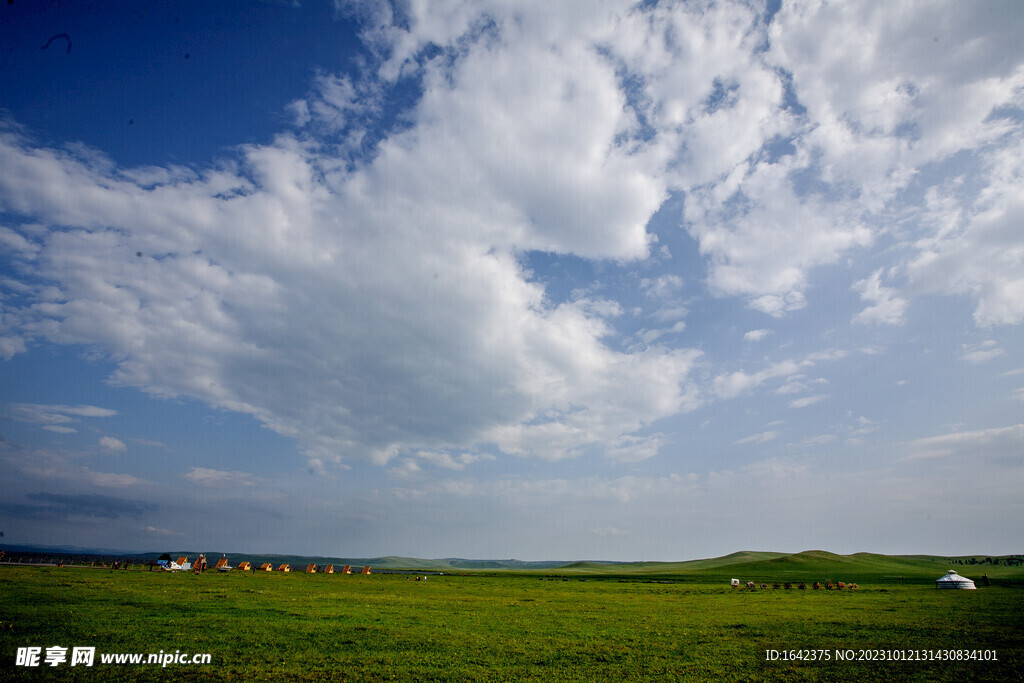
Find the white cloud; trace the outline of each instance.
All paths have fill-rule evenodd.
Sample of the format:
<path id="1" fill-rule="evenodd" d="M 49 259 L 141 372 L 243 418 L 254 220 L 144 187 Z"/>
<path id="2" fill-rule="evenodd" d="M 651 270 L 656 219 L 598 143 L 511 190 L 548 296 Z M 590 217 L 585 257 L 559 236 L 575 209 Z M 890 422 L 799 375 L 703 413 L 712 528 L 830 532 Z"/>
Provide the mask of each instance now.
<path id="1" fill-rule="evenodd" d="M 909 264 L 908 272 L 912 283 L 922 291 L 969 295 L 977 302 L 973 318 L 980 327 L 1014 324 L 1024 321 L 1024 246 L 1019 238 L 1019 228 L 1024 217 L 1024 202 L 1018 190 L 1024 174 L 1024 131 L 1018 130 L 996 151 L 989 151 L 979 163 L 982 167 L 978 172 L 982 188 L 958 207 L 938 192 L 929 193 L 929 221 L 934 231 L 914 243 L 919 252 Z M 1016 93 L 1024 92 L 1024 69 L 1022 69 Z M 1018 101 L 1017 108 L 1024 107 L 1024 101 Z"/>
<path id="2" fill-rule="evenodd" d="M 0 336 L 0 359 L 9 360 L 19 353 L 24 353 L 28 350 L 23 338 L 19 336 L 9 336 Z"/>
<path id="3" fill-rule="evenodd" d="M 732 398 L 752 389 L 771 379 L 796 373 L 802 365 L 792 360 L 787 360 L 773 364 L 758 372 L 751 374 L 741 371 L 737 371 L 727 375 L 720 375 L 714 379 L 714 391 L 721 398 Z"/>
<path id="4" fill-rule="evenodd" d="M 165 396 L 191 396 L 220 407 L 250 413 L 281 434 L 299 439 L 314 464 L 355 456 L 384 461 L 403 448 L 462 448 L 489 441 L 510 452 L 566 455 L 613 440 L 693 404 L 684 385 L 696 352 L 652 349 L 638 354 L 615 353 L 600 342 L 609 330 L 599 317 L 616 311 L 588 300 L 547 307 L 540 287 L 527 281 L 510 245 L 558 247 L 563 219 L 551 219 L 553 240 L 535 241 L 518 215 L 505 214 L 502 206 L 533 213 L 527 195 L 469 205 L 451 200 L 452 182 L 423 187 L 429 177 L 477 182 L 477 168 L 435 168 L 448 154 L 404 140 L 385 143 L 376 164 L 353 174 L 318 180 L 322 162 L 293 139 L 281 138 L 272 146 L 247 148 L 237 167 L 224 167 L 146 189 L 70 153 L 30 149 L 27 140 L 7 134 L 2 154 L 12 163 L 0 184 L 9 193 L 22 186 L 17 208 L 72 227 L 48 233 L 42 241 L 45 258 L 37 274 L 60 286 L 55 295 L 40 289 L 24 330 L 52 342 L 97 344 L 119 359 L 113 381 Z M 623 223 L 613 214 L 586 217 L 586 249 L 629 257 L 644 249 L 619 243 Z M 527 424 L 553 414 L 554 442 L 543 445 L 542 431 Z M 423 107 L 457 105 L 443 90 L 426 99 Z M 402 201 L 386 199 L 394 183 L 407 183 Z M 613 242 L 604 241 L 593 229 L 603 224 Z M 485 113 L 452 109 L 462 117 Z M 613 395 L 627 398 L 618 405 L 606 399 Z M 645 245 L 640 219 L 637 244 Z"/>
<path id="5" fill-rule="evenodd" d="M 756 342 L 763 339 L 771 333 L 771 331 L 766 329 L 758 329 L 752 330 L 744 334 L 744 339 L 748 341 Z"/>
<path id="6" fill-rule="evenodd" d="M 790 407 L 795 408 L 803 408 L 820 402 L 826 399 L 827 395 L 815 395 L 796 399 L 790 402 Z"/>
<path id="7" fill-rule="evenodd" d="M 96 486 L 107 487 L 116 487 L 135 486 L 149 483 L 143 479 L 131 475 L 119 473 L 106 473 L 87 471 L 85 477 L 79 480 Z"/>
<path id="8" fill-rule="evenodd" d="M 413 454 L 415 458 L 419 460 L 441 468 L 459 471 L 464 470 L 467 466 L 480 461 L 495 460 L 494 456 L 482 453 L 461 453 L 456 455 L 446 452 L 420 451 Z"/>
<path id="9" fill-rule="evenodd" d="M 775 393 L 781 395 L 799 393 L 810 390 L 808 386 L 802 382 L 798 381 L 792 381 L 776 389 Z"/>
<path id="10" fill-rule="evenodd" d="M 683 321 L 679 321 L 670 327 L 654 329 L 641 329 L 636 333 L 636 337 L 645 344 L 650 344 L 667 335 L 682 333 L 686 328 L 686 323 Z"/>
<path id="11" fill-rule="evenodd" d="M 895 290 L 881 286 L 881 270 L 876 270 L 871 277 L 854 283 L 852 289 L 859 291 L 861 295 L 861 299 L 872 304 L 856 315 L 853 319 L 853 323 L 897 325 L 902 324 L 908 303 L 906 299 L 896 296 Z"/>
<path id="12" fill-rule="evenodd" d="M 921 165 L 984 144 L 1004 132 L 1008 123 L 988 118 L 993 109 L 1012 99 L 1024 50 L 1009 37 L 1018 33 L 1021 21 L 1011 2 L 979 12 L 976 7 L 954 2 L 923 3 L 905 7 L 858 4 L 830 5 L 797 2 L 784 5 L 771 25 L 772 48 L 768 58 L 792 74 L 793 84 L 808 119 L 818 124 L 812 135 L 824 156 L 822 163 L 835 176 L 858 184 L 867 194 L 861 199 L 869 205 L 886 200 L 907 181 L 910 164 Z"/>
<path id="13" fill-rule="evenodd" d="M 100 447 L 105 451 L 112 453 L 126 452 L 127 448 L 124 442 L 114 437 L 104 436 L 99 441 Z"/>
<path id="14" fill-rule="evenodd" d="M 645 278 L 641 282 L 641 289 L 649 296 L 659 298 L 671 297 L 683 288 L 683 281 L 681 277 L 672 274 L 668 274 L 652 279 Z"/>
<path id="15" fill-rule="evenodd" d="M 427 496 L 439 496 L 466 499 L 484 498 L 513 504 L 528 509 L 534 506 L 566 502 L 589 501 L 605 504 L 611 502 L 626 503 L 655 495 L 681 495 L 693 490 L 698 480 L 697 475 L 672 473 L 665 476 L 651 477 L 626 476 L 610 478 L 592 476 L 579 479 L 536 479 L 506 478 L 489 481 L 482 481 L 473 479 L 447 480 L 413 490 L 405 490 L 403 494 L 419 498 Z"/>
<path id="16" fill-rule="evenodd" d="M 4 407 L 4 416 L 22 422 L 41 424 L 43 430 L 61 434 L 68 434 L 77 433 L 76 429 L 67 425 L 80 421 L 78 418 L 110 417 L 116 415 L 117 411 L 89 405 L 80 405 L 76 406 L 10 403 Z M 101 446 L 109 450 L 108 446 L 101 440 Z"/>
<path id="17" fill-rule="evenodd" d="M 777 390 L 777 393 L 792 393 L 807 388 L 795 380 L 803 378 L 799 370 L 812 367 L 819 363 L 839 360 L 849 355 L 842 349 L 829 349 L 823 351 L 810 353 L 801 361 L 790 359 L 770 364 L 765 368 L 752 374 L 744 371 L 737 371 L 716 376 L 713 381 L 713 392 L 720 398 L 726 399 L 735 397 L 752 390 L 770 380 L 787 376 L 791 381 Z M 828 383 L 822 379 L 818 379 L 813 382 L 819 384 Z"/>
<path id="18" fill-rule="evenodd" d="M 975 203 L 949 200 L 939 220 L 965 215 L 961 227 L 952 233 L 936 231 L 917 242 L 921 254 L 913 259 L 908 273 L 916 291 L 969 292 L 979 300 L 975 318 L 981 326 L 1019 321 L 1024 315 L 1018 294 L 1024 275 L 1012 226 L 1019 223 L 1019 191 L 1021 126 L 1011 117 L 992 115 L 1002 108 L 1021 109 L 1024 50 L 1009 37 L 1021 32 L 1021 17 L 1011 3 L 978 11 L 975 6 L 941 2 L 902 7 L 861 4 L 830 5 L 786 2 L 772 22 L 769 61 L 792 75 L 792 86 L 808 124 L 794 143 L 799 151 L 811 151 L 819 180 L 841 197 L 856 195 L 856 205 L 832 204 L 835 218 L 852 226 L 862 214 L 868 218 L 891 205 L 908 184 L 921 181 L 921 170 L 966 151 L 991 172 Z M 859 283 L 866 298 L 876 304 L 857 317 L 859 322 L 893 323 L 901 318 L 905 302 L 870 279 Z M 955 196 L 947 191 L 928 196 Z M 941 175 L 933 189 L 944 184 Z"/>
<path id="19" fill-rule="evenodd" d="M 42 429 L 53 432 L 63 434 L 77 433 L 76 429 L 64 426 L 58 425 L 44 425 Z"/>
<path id="20" fill-rule="evenodd" d="M 222 470 L 199 467 L 193 467 L 181 477 L 191 483 L 199 486 L 211 488 L 232 488 L 253 486 L 259 480 L 250 473 L 232 470 Z"/>
<path id="21" fill-rule="evenodd" d="M 117 411 L 89 405 L 81 405 L 75 406 L 15 403 L 8 403 L 6 407 L 6 414 L 12 419 L 24 422 L 48 424 L 64 424 L 70 422 L 75 422 L 77 417 L 109 417 L 117 415 Z"/>
<path id="22" fill-rule="evenodd" d="M 737 445 L 741 445 L 751 443 L 764 443 L 775 439 L 781 433 L 777 431 L 765 431 L 745 437 L 734 442 Z"/>
<path id="23" fill-rule="evenodd" d="M 822 434 L 817 436 L 807 437 L 798 442 L 789 445 L 798 448 L 812 448 L 826 444 L 837 442 L 838 437 L 833 434 Z"/>
<path id="24" fill-rule="evenodd" d="M 617 462 L 638 462 L 655 456 L 667 442 L 663 435 L 659 434 L 651 436 L 623 436 L 611 442 L 605 452 L 606 457 Z"/>
<path id="25" fill-rule="evenodd" d="M 987 340 L 977 344 L 963 344 L 961 351 L 961 358 L 971 364 L 978 364 L 986 362 L 1003 355 L 1004 351 L 995 340 Z"/>
<path id="26" fill-rule="evenodd" d="M 909 443 L 910 454 L 906 458 L 913 460 L 958 457 L 963 458 L 978 467 L 984 462 L 995 462 L 1020 466 L 1024 464 L 1024 423 L 1010 426 L 951 433 L 938 436 L 918 439 Z"/>
<path id="27" fill-rule="evenodd" d="M 28 449 L 0 440 L 0 462 L 6 471 L 12 473 L 8 480 L 17 482 L 32 481 L 34 485 L 46 488 L 56 485 L 62 485 L 76 491 L 87 485 L 107 488 L 134 487 L 149 484 L 145 479 L 129 474 L 105 472 L 98 472 L 75 462 L 82 456 L 78 454 L 49 449 Z"/>
<path id="28" fill-rule="evenodd" d="M 670 306 L 661 308 L 650 314 L 652 318 L 660 322 L 677 322 L 686 317 L 689 312 L 687 308 L 682 306 Z"/>
<path id="29" fill-rule="evenodd" d="M 705 196 L 687 204 L 687 218 L 700 242 L 701 252 L 708 256 L 712 265 L 709 281 L 711 289 L 724 295 L 748 297 L 751 307 L 776 317 L 804 307 L 808 271 L 813 267 L 835 262 L 846 250 L 871 244 L 872 234 L 842 202 L 828 202 L 815 196 L 801 197 L 792 185 L 796 161 L 786 160 L 774 164 L 762 163 L 748 171 L 739 167 L 735 187 L 727 197 Z"/>
<path id="30" fill-rule="evenodd" d="M 678 306 L 653 314 L 662 325 L 632 333 L 649 348 L 624 351 L 610 345 L 621 304 L 610 297 L 555 303 L 523 267 L 523 253 L 542 251 L 622 264 L 647 260 L 653 240 L 646 226 L 669 195 L 686 196 L 681 225 L 698 242 L 712 294 L 741 298 L 755 309 L 776 317 L 807 307 L 815 270 L 875 245 L 894 213 L 918 232 L 900 244 L 908 252 L 906 293 L 882 286 L 880 271 L 854 285 L 870 305 L 856 321 L 893 324 L 901 320 L 911 295 L 934 291 L 974 296 L 979 325 L 1008 324 L 1024 318 L 1019 238 L 1020 125 L 992 111 L 1022 104 L 1018 12 L 996 23 L 959 2 L 911 7 L 786 3 L 767 27 L 759 8 L 733 2 L 668 6 L 470 3 L 339 4 L 361 16 L 372 60 L 352 74 L 316 73 L 306 96 L 287 108 L 296 129 L 210 166 L 124 169 L 81 145 L 45 149 L 10 124 L 0 132 L 0 202 L 23 223 L 2 227 L 24 306 L 5 299 L 0 355 L 10 357 L 40 342 L 90 345 L 116 365 L 112 381 L 166 397 L 184 396 L 254 416 L 270 429 L 297 440 L 314 467 L 348 458 L 431 462 L 416 453 L 436 453 L 439 468 L 462 464 L 458 455 L 491 446 L 510 454 L 556 459 L 601 452 L 621 461 L 648 457 L 662 442 L 643 430 L 706 401 L 690 379 L 700 352 L 670 345 L 685 328 Z M 960 222 L 937 224 L 935 205 L 901 211 L 894 201 L 915 181 L 935 203 L 944 193 L 922 173 L 964 150 L 985 173 L 969 198 L 955 203 Z M 422 97 L 401 116 L 404 125 L 361 154 L 390 88 L 404 75 L 422 84 Z M 776 362 L 757 372 L 717 373 L 711 394 L 728 399 L 826 358 Z M 642 271 L 642 292 L 664 300 L 676 295 L 692 273 Z M 83 416 L 50 410 L 50 427 Z M 752 329 L 744 338 L 759 342 L 768 331 Z"/>

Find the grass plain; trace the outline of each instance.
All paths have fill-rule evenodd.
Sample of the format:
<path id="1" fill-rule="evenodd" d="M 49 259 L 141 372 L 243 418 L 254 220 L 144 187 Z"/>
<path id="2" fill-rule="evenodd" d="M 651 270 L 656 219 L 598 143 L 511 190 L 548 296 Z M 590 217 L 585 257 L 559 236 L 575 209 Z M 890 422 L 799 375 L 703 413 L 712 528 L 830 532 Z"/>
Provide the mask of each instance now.
<path id="1" fill-rule="evenodd" d="M 194 574 L 76 568 L 0 567 L 0 677 L 9 680 L 283 680 L 400 681 L 887 680 L 1024 680 L 1024 574 L 1019 567 L 989 567 L 993 585 L 974 591 L 937 591 L 932 582 L 947 569 L 934 558 L 901 558 L 804 553 L 794 556 L 762 553 L 693 565 L 577 565 L 549 572 L 460 573 L 414 581 L 401 574 L 349 575 L 260 573 Z M 949 649 L 995 651 L 998 661 L 836 661 L 836 651 L 932 651 Z M 17 647 L 96 646 L 96 663 L 91 667 L 14 667 Z M 101 665 L 99 653 L 157 652 L 212 653 L 210 665 Z M 728 587 L 727 575 L 760 582 L 857 580 L 861 590 L 738 590 Z M 768 650 L 828 652 L 828 661 L 766 661 Z M 972 567 L 961 572 L 977 580 L 981 570 Z"/>

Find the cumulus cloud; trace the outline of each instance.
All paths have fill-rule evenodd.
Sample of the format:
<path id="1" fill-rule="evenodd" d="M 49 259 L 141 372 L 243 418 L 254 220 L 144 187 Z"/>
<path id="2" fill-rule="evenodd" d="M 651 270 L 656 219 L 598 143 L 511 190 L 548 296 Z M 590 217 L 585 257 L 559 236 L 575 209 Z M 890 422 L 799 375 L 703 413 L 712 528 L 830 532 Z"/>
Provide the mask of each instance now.
<path id="1" fill-rule="evenodd" d="M 385 461 L 401 448 L 470 447 L 483 441 L 522 454 L 562 454 L 619 437 L 685 407 L 685 381 L 695 352 L 654 350 L 630 355 L 609 350 L 600 340 L 607 332 L 600 310 L 581 301 L 546 307 L 542 287 L 530 282 L 509 247 L 535 243 L 522 216 L 502 215 L 501 205 L 526 209 L 533 198 L 527 195 L 466 206 L 450 199 L 451 184 L 420 186 L 428 177 L 478 178 L 474 167 L 409 174 L 411 169 L 432 167 L 446 155 L 402 141 L 385 144 L 376 166 L 324 181 L 318 159 L 293 138 L 245 150 L 237 166 L 173 178 L 147 188 L 71 152 L 32 149 L 27 140 L 9 132 L 2 151 L 14 168 L 1 179 L 4 190 L 25 189 L 17 207 L 69 227 L 36 237 L 42 254 L 32 271 L 47 284 L 37 287 L 35 306 L 22 312 L 25 333 L 55 342 L 97 344 L 119 360 L 113 381 L 165 396 L 191 396 L 228 409 L 250 413 L 281 434 L 298 438 L 313 462 L 360 456 Z M 643 251 L 619 244 L 621 223 L 614 215 L 605 221 L 589 216 L 585 250 L 631 257 Z M 557 236 L 566 223 L 552 218 L 552 238 L 533 245 L 574 249 L 574 241 Z M 526 437 L 552 427 L 565 438 L 544 447 Z M 634 397 L 618 408 L 601 397 L 614 394 Z M 393 183 L 408 183 L 402 199 L 391 196 Z M 588 228 L 604 224 L 610 241 Z M 526 425 L 541 420 L 550 427 Z"/>
<path id="2" fill-rule="evenodd" d="M 970 295 L 976 304 L 974 318 L 979 326 L 1017 324 L 1024 320 L 1024 246 L 1019 238 L 1021 222 L 1024 218 L 1024 203 L 1018 190 L 1024 174 L 1024 131 L 1018 130 L 1006 134 L 1005 147 L 987 153 L 978 162 L 978 174 L 984 181 L 971 197 L 956 205 L 937 191 L 928 194 L 928 212 L 925 216 L 934 230 L 915 242 L 918 253 L 909 264 L 908 272 L 914 285 L 923 291 Z M 1016 105 L 1018 111 L 1024 108 L 1024 68 L 1014 89 L 1018 94 Z"/>
<path id="3" fill-rule="evenodd" d="M 122 441 L 114 437 L 104 436 L 99 441 L 99 446 L 105 451 L 112 453 L 126 452 L 127 448 L 126 444 Z"/>
<path id="4" fill-rule="evenodd" d="M 880 6 L 862 4 L 826 5 L 797 2 L 784 4 L 770 26 L 772 46 L 767 58 L 792 76 L 792 88 L 812 128 L 802 130 L 796 148 L 812 150 L 821 178 L 834 191 L 856 193 L 856 209 L 848 205 L 835 217 L 850 221 L 865 209 L 875 215 L 919 177 L 919 170 L 963 153 L 991 172 L 985 190 L 945 207 L 945 218 L 964 212 L 965 222 L 956 232 L 932 231 L 917 244 L 921 252 L 910 267 L 911 282 L 922 289 L 973 294 L 979 302 L 975 317 L 982 326 L 1019 321 L 1022 314 L 1014 294 L 1022 278 L 1019 242 L 1009 238 L 1020 194 L 1009 189 L 1020 174 L 1021 121 L 997 112 L 1021 109 L 1024 50 L 1018 42 L 1002 42 L 1021 30 L 1021 17 L 1011 3 L 990 6 L 983 12 L 959 3 L 921 3 L 893 12 Z M 902 303 L 876 290 L 882 298 L 860 316 L 860 323 L 897 321 Z M 884 224 L 870 229 L 877 234 Z"/>
<path id="5" fill-rule="evenodd" d="M 852 288 L 860 292 L 862 300 L 871 304 L 852 319 L 854 323 L 897 325 L 901 324 L 908 303 L 906 299 L 895 295 L 895 290 L 881 286 L 881 270 L 876 270 L 871 277 L 854 283 Z"/>
<path id="6" fill-rule="evenodd" d="M 731 398 L 819 360 L 786 360 L 755 372 L 720 373 L 703 395 L 691 379 L 701 352 L 672 346 L 686 325 L 678 318 L 635 335 L 646 348 L 622 350 L 611 343 L 619 302 L 579 299 L 557 303 L 524 266 L 523 254 L 539 251 L 623 264 L 647 260 L 653 240 L 647 224 L 670 195 L 686 197 L 680 227 L 696 240 L 707 268 L 705 286 L 717 296 L 739 297 L 756 310 L 779 318 L 806 306 L 815 270 L 873 245 L 887 229 L 895 200 L 927 169 L 963 152 L 985 171 L 983 185 L 957 204 L 961 222 L 942 226 L 921 206 L 906 268 L 908 290 L 971 294 L 980 326 L 1024 320 L 1019 225 L 1020 123 L 1004 111 L 1021 105 L 1019 18 L 996 23 L 960 2 L 927 6 L 785 4 L 768 24 L 761 9 L 740 3 L 575 6 L 564 4 L 338 2 L 340 10 L 360 17 L 365 42 L 375 57 L 353 74 L 316 73 L 306 96 L 287 107 L 294 127 L 264 144 L 245 145 L 216 163 L 192 167 L 122 168 L 81 144 L 46 148 L 11 123 L 0 130 L 0 202 L 11 217 L 0 234 L 16 274 L 1 284 L 19 296 L 1 299 L 0 356 L 10 357 L 40 342 L 90 345 L 116 364 L 111 381 L 164 397 L 184 396 L 253 416 L 270 429 L 297 440 L 314 467 L 350 458 L 457 466 L 492 447 L 507 454 L 554 459 L 597 453 L 628 461 L 651 456 L 663 442 L 645 430 L 712 397 Z M 856 321 L 893 324 L 901 320 L 907 300 L 881 284 L 880 271 L 853 286 L 870 305 Z M 403 79 L 413 79 L 421 93 L 394 131 L 376 128 L 386 94 Z M 679 292 L 691 273 L 646 274 L 639 290 L 662 301 Z M 43 424 L 58 426 L 81 415 L 53 410 Z M 212 472 L 190 473 L 200 483 L 218 480 Z"/>

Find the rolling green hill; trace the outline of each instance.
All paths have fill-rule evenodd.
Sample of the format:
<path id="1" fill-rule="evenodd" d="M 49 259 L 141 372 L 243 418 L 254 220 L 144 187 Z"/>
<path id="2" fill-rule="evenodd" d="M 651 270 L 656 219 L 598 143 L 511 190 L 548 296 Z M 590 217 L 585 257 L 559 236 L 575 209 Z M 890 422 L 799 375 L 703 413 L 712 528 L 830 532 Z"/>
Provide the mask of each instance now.
<path id="1" fill-rule="evenodd" d="M 841 555 L 819 550 L 810 550 L 792 554 L 765 552 L 740 552 L 717 558 L 673 563 L 653 562 L 607 565 L 591 563 L 574 563 L 560 568 L 557 572 L 569 575 L 612 576 L 637 576 L 716 581 L 725 581 L 731 578 L 761 582 L 790 582 L 838 581 L 864 583 L 930 583 L 942 576 L 949 569 L 955 569 L 964 576 L 978 580 L 985 574 L 992 580 L 1003 582 L 1024 583 L 1024 558 L 1017 556 L 985 557 L 950 557 L 919 555 L 892 556 L 868 553 Z"/>
<path id="2" fill-rule="evenodd" d="M 634 577 L 717 582 L 737 578 L 759 583 L 833 581 L 865 583 L 931 583 L 951 569 L 977 581 L 984 575 L 994 582 L 1024 584 L 1024 555 L 982 556 L 883 555 L 863 552 L 843 556 L 822 550 L 808 550 L 797 553 L 742 551 L 720 557 L 678 562 L 646 562 L 564 561 L 476 560 L 456 558 L 426 559 L 395 556 L 360 558 L 232 553 L 227 555 L 230 564 L 235 565 L 244 560 L 256 565 L 268 562 L 275 567 L 287 562 L 295 570 L 301 570 L 308 564 L 362 567 L 368 564 L 376 570 L 512 572 L 599 578 Z M 76 553 L 71 549 L 0 546 L 12 558 L 21 555 L 31 562 L 55 562 L 57 558 Z M 129 556 L 141 563 L 157 559 L 159 552 Z M 177 551 L 169 553 L 174 557 L 185 555 L 194 560 L 198 551 Z M 220 553 L 206 551 L 206 556 L 215 562 Z"/>

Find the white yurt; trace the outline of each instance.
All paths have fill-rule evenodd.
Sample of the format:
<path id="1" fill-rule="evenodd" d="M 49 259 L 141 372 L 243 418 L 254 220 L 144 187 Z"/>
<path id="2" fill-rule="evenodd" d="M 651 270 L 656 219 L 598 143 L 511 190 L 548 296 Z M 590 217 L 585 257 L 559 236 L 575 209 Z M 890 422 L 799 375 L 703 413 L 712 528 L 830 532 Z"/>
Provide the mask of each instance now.
<path id="1" fill-rule="evenodd" d="M 954 570 L 949 570 L 946 575 L 936 581 L 936 588 L 943 589 L 965 589 L 972 590 L 977 588 L 972 580 L 961 576 Z"/>

